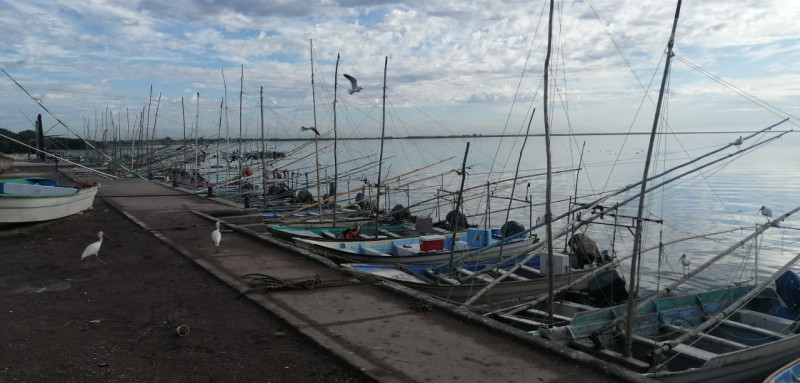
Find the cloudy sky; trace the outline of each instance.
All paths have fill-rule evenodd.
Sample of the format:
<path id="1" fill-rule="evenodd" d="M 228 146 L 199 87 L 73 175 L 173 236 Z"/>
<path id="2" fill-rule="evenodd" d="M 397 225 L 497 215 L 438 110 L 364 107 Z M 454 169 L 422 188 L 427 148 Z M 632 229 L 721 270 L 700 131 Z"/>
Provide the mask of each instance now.
<path id="1" fill-rule="evenodd" d="M 157 135 L 178 138 L 198 124 L 200 136 L 238 135 L 240 128 L 245 136 L 260 136 L 259 90 L 263 87 L 267 136 L 301 137 L 300 126 L 312 126 L 311 41 L 313 49 L 317 126 L 322 133 L 331 134 L 336 58 L 339 54 L 338 131 L 341 136 L 379 136 L 383 92 L 384 60 L 388 57 L 386 99 L 386 135 L 524 133 L 527 112 L 538 108 L 531 132 L 542 133 L 542 80 L 547 38 L 545 1 L 486 0 L 400 1 L 374 0 L 169 0 L 0 0 L 0 67 L 75 132 L 93 134 L 114 122 L 124 132 L 136 127 L 149 104 L 151 127 L 157 115 Z M 673 131 L 754 130 L 800 113 L 800 4 L 795 0 L 685 0 L 681 11 L 665 113 Z M 677 5 L 671 1 L 610 0 L 556 2 L 551 81 L 554 133 L 649 131 L 663 66 L 664 52 Z M 4 74 L 0 74 L 0 127 L 14 131 L 30 129 L 37 113 L 45 113 L 45 126 L 53 134 L 69 134 Z M 349 96 L 342 72 L 356 76 L 364 90 Z M 221 100 L 227 99 L 226 113 L 221 113 Z"/>

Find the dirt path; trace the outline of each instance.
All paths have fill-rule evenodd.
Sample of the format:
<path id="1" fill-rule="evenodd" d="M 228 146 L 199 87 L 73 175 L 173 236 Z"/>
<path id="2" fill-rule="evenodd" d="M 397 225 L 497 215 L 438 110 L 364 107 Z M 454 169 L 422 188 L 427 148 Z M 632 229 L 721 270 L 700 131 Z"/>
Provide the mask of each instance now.
<path id="1" fill-rule="evenodd" d="M 369 378 L 313 343 L 275 317 L 248 301 L 239 299 L 234 291 L 165 245 L 97 198 L 93 210 L 52 222 L 0 228 L 0 299 L 3 303 L 0 318 L 0 381 L 126 382 L 368 382 Z M 86 268 L 79 258 L 85 247 L 96 240 L 100 230 L 112 233 L 126 233 L 104 241 L 100 253 L 103 264 L 91 257 Z M 183 324 L 189 325 L 189 335 L 177 336 L 176 328 Z"/>

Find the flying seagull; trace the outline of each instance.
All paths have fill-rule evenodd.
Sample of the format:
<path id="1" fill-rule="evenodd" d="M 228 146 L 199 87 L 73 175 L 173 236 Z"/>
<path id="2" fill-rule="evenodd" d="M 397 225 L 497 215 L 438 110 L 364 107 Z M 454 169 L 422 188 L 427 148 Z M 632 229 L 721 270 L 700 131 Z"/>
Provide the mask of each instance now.
<path id="1" fill-rule="evenodd" d="M 343 74 L 343 76 L 349 80 L 351 84 L 351 89 L 348 89 L 348 93 L 351 94 L 358 92 L 363 89 L 362 87 L 358 86 L 356 78 L 353 77 L 347 74 Z"/>
<path id="2" fill-rule="evenodd" d="M 309 127 L 301 126 L 301 131 L 311 130 L 318 136 L 320 135 L 316 128 L 314 127 Z"/>

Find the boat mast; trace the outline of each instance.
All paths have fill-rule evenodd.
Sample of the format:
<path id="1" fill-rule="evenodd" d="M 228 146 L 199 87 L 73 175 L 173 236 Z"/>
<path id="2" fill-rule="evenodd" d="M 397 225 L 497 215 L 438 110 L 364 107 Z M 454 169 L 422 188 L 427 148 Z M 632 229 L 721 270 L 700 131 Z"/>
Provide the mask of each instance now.
<path id="1" fill-rule="evenodd" d="M 242 173 L 243 169 L 243 165 L 242 161 L 243 157 L 242 148 L 242 111 L 243 89 L 243 63 L 241 66 L 240 89 L 239 119 L 239 132 L 238 153 L 239 173 L 240 171 L 239 182 L 239 194 L 241 199 L 241 193 L 243 189 L 243 180 L 244 174 Z"/>
<path id="2" fill-rule="evenodd" d="M 315 130 L 312 132 L 314 135 L 315 152 L 316 174 L 318 209 L 318 213 L 321 218 L 322 214 L 322 199 L 319 176 L 319 167 L 318 132 L 317 121 L 315 97 L 314 63 L 313 58 L 313 40 L 310 40 L 310 51 L 311 73 L 312 97 L 313 119 Z"/>
<path id="3" fill-rule="evenodd" d="M 470 146 L 470 142 L 467 142 L 465 153 L 462 163 L 461 172 L 461 181 L 455 209 L 456 214 L 460 214 L 463 197 L 464 185 L 466 177 L 466 163 Z M 460 220 L 454 217 L 454 221 L 451 225 L 452 237 L 448 274 L 452 276 L 454 272 L 453 264 L 456 245 L 456 234 L 460 227 L 454 223 Z M 502 256 L 502 246 L 500 254 Z M 377 231 L 377 224 L 376 226 L 376 233 Z"/>
<path id="4" fill-rule="evenodd" d="M 199 179 L 197 177 L 200 173 L 199 168 L 198 153 L 199 119 L 199 92 L 196 92 L 196 111 L 195 134 L 195 170 L 193 176 L 195 187 Z"/>
<path id="5" fill-rule="evenodd" d="M 186 156 L 188 147 L 186 143 L 186 123 L 185 114 L 184 99 L 182 96 L 181 99 L 182 114 L 183 130 L 183 165 L 182 169 L 185 173 L 186 169 L 187 161 Z"/>
<path id="6" fill-rule="evenodd" d="M 221 130 L 222 121 L 222 117 L 224 112 L 223 107 L 224 101 L 223 97 L 220 104 L 220 114 L 219 119 L 217 140 L 216 151 L 216 178 L 215 183 L 219 183 L 219 155 L 220 151 L 219 150 Z M 210 175 L 209 180 L 210 182 Z"/>
<path id="7" fill-rule="evenodd" d="M 339 52 L 337 56 L 334 79 L 334 90 L 333 113 L 333 122 L 334 144 L 334 190 L 329 190 L 333 196 L 333 213 L 332 211 L 333 226 L 336 227 L 337 219 L 336 215 L 337 205 L 337 194 L 336 190 L 338 187 L 338 149 L 337 142 L 338 144 L 337 133 L 337 112 L 336 108 L 337 102 L 338 78 L 338 70 L 340 58 Z"/>
<path id="8" fill-rule="evenodd" d="M 552 219 L 552 212 L 551 207 L 552 199 L 551 195 L 552 173 L 552 163 L 551 154 L 549 116 L 548 102 L 549 68 L 551 52 L 554 5 L 554 0 L 550 0 L 549 20 L 548 29 L 548 42 L 544 68 L 544 81 L 543 104 L 546 153 L 547 173 L 546 177 L 545 206 L 546 239 L 547 245 L 548 291 L 547 316 L 550 323 L 553 321 L 553 297 L 554 283 L 553 279 L 554 275 L 554 265 Z"/>
<path id="9" fill-rule="evenodd" d="M 266 168 L 266 152 L 264 132 L 264 124 L 263 101 L 263 85 L 260 89 L 260 106 L 261 128 L 261 144 L 262 151 L 261 155 L 262 177 L 262 192 L 265 204 L 266 204 L 267 193 Z"/>
<path id="10" fill-rule="evenodd" d="M 379 208 L 381 184 L 381 180 L 382 164 L 384 144 L 385 124 L 386 89 L 386 76 L 388 65 L 388 55 L 385 58 L 384 74 L 382 115 L 381 136 L 380 150 L 378 166 L 378 171 L 376 188 L 375 219 L 375 238 L 378 238 L 378 230 Z"/>
<path id="11" fill-rule="evenodd" d="M 629 286 L 629 297 L 627 306 L 629 318 L 626 323 L 626 332 L 625 347 L 623 353 L 624 357 L 629 357 L 631 353 L 633 324 L 633 316 L 636 298 L 637 279 L 643 228 L 643 218 L 644 202 L 647 185 L 647 181 L 656 132 L 659 124 L 661 108 L 667 79 L 669 75 L 670 65 L 673 54 L 673 48 L 678 19 L 682 0 L 678 0 L 671 33 L 667 47 L 667 54 L 659 94 L 657 101 L 654 120 L 652 127 L 642 180 L 640 187 L 639 201 L 633 247 L 631 262 Z"/>

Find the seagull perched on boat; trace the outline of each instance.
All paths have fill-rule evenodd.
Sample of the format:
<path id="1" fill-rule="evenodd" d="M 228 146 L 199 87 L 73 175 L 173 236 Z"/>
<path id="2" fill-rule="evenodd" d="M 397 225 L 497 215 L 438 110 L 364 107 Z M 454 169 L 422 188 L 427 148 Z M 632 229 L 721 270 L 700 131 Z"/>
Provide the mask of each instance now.
<path id="1" fill-rule="evenodd" d="M 356 78 L 353 77 L 347 74 L 343 74 L 343 76 L 349 80 L 351 84 L 351 89 L 348 89 L 348 93 L 351 94 L 358 92 L 363 89 L 362 87 L 358 86 Z"/>
<path id="2" fill-rule="evenodd" d="M 764 206 L 762 206 L 757 212 L 766 217 L 767 217 L 768 220 L 772 217 L 773 213 L 771 208 Z"/>
<path id="3" fill-rule="evenodd" d="M 689 269 L 690 263 L 690 259 L 685 255 L 687 254 L 682 254 L 682 255 L 679 260 L 682 265 L 683 265 L 684 269 L 684 274 L 686 274 L 688 267 Z"/>
<path id="4" fill-rule="evenodd" d="M 88 257 L 94 255 L 101 263 L 106 264 L 99 257 L 99 251 L 103 241 L 103 235 L 111 239 L 110 237 L 101 231 L 98 234 L 99 241 L 92 243 L 86 247 L 82 254 L 80 259 L 82 260 L 86 259 L 84 268 L 86 268 L 88 264 Z"/>
<path id="5" fill-rule="evenodd" d="M 311 130 L 318 136 L 320 135 L 316 128 L 314 127 L 309 127 L 301 126 L 301 131 Z"/>
<path id="6" fill-rule="evenodd" d="M 741 144 L 742 146 L 743 141 L 742 136 L 738 136 L 740 137 L 735 140 L 735 141 L 731 143 L 733 145 L 740 149 Z"/>
<path id="7" fill-rule="evenodd" d="M 215 253 L 219 253 L 219 245 L 221 240 L 220 223 L 218 220 L 216 223 L 216 229 L 211 233 L 211 237 L 216 249 Z"/>

